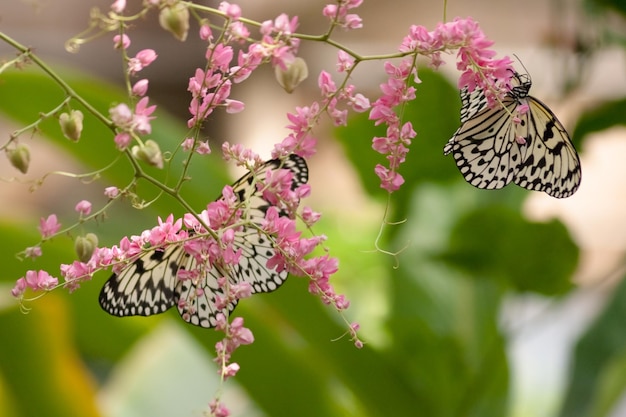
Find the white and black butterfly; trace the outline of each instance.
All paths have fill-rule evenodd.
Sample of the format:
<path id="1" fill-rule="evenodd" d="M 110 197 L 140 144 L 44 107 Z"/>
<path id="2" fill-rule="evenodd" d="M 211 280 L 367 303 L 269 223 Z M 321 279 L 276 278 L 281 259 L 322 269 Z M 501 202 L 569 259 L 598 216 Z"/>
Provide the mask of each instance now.
<path id="1" fill-rule="evenodd" d="M 233 267 L 229 273 L 220 270 L 215 266 L 210 266 L 205 275 L 196 285 L 192 280 L 181 280 L 176 277 L 180 270 L 193 271 L 198 267 L 196 259 L 185 251 L 182 244 L 168 246 L 164 249 L 156 249 L 141 256 L 118 274 L 114 274 L 105 284 L 100 293 L 99 300 L 101 307 L 110 314 L 121 317 L 134 315 L 147 316 L 162 313 L 176 305 L 184 320 L 195 325 L 207 328 L 215 327 L 217 313 L 227 314 L 235 308 L 236 301 L 228 305 L 226 310 L 219 310 L 216 305 L 216 295 L 225 296 L 217 281 L 221 277 L 228 276 L 230 283 L 235 284 L 248 281 L 252 288 L 252 293 L 270 292 L 278 288 L 287 279 L 287 271 L 277 272 L 266 267 L 267 260 L 274 256 L 274 248 L 271 241 L 254 227 L 246 227 L 235 233 L 235 250 L 242 249 L 242 253 L 239 263 Z M 308 168 L 304 159 L 292 153 L 285 161 L 274 159 L 266 162 L 261 169 L 253 173 L 249 172 L 233 184 L 233 191 L 245 212 L 243 217 L 260 226 L 270 205 L 262 196 L 262 192 L 257 189 L 257 179 L 265 180 L 266 170 L 287 169 L 293 173 L 291 188 L 294 189 L 308 182 Z M 192 308 L 181 305 L 180 300 L 184 302 L 191 300 Z"/>
<path id="2" fill-rule="evenodd" d="M 578 188 L 581 180 L 581 169 L 579 157 L 564 127 L 554 114 L 545 104 L 528 94 L 532 84 L 528 76 L 515 73 L 512 79 L 513 87 L 495 108 L 489 108 L 483 89 L 477 88 L 470 93 L 465 88 L 461 93 L 462 106 L 461 111 L 461 125 L 443 149 L 445 155 L 452 153 L 458 167 L 467 182 L 478 188 L 489 189 L 499 189 L 512 182 L 529 190 L 542 191 L 556 198 L 570 197 Z M 524 104 L 529 108 L 524 113 L 517 110 Z M 520 119 L 514 122 L 514 116 Z"/>

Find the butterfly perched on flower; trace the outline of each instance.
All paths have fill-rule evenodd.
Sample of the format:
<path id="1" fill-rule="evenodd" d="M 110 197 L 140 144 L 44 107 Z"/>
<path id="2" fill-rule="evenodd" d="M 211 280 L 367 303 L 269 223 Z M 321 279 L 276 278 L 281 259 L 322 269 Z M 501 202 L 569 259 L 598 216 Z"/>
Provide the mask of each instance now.
<path id="1" fill-rule="evenodd" d="M 568 197 L 575 193 L 581 182 L 581 167 L 578 155 L 564 127 L 554 114 L 544 103 L 528 94 L 532 84 L 528 76 L 514 73 L 512 80 L 512 87 L 501 102 L 497 102 L 494 107 L 488 106 L 484 91 L 478 87 L 470 93 L 466 87 L 461 93 L 461 125 L 443 149 L 445 155 L 452 153 L 457 166 L 467 182 L 478 188 L 487 189 L 500 189 L 512 182 L 526 189 L 545 192 L 551 196 L 558 198 Z"/>
<path id="2" fill-rule="evenodd" d="M 249 172 L 233 184 L 230 204 L 234 204 L 237 215 L 241 221 L 234 221 L 227 215 L 225 220 L 233 230 L 231 256 L 238 256 L 238 261 L 227 267 L 223 259 L 215 259 L 214 252 L 219 249 L 218 243 L 211 235 L 195 238 L 198 234 L 193 230 L 188 231 L 187 238 L 182 241 L 148 250 L 119 272 L 112 275 L 100 292 L 99 303 L 105 311 L 116 316 L 147 316 L 162 313 L 175 305 L 184 321 L 206 328 L 216 327 L 218 313 L 226 315 L 236 307 L 237 299 L 228 298 L 229 294 L 225 294 L 223 282 L 228 279 L 229 288 L 237 288 L 238 284 L 247 283 L 250 293 L 270 292 L 278 288 L 287 278 L 287 270 L 276 271 L 267 267 L 267 261 L 275 255 L 275 249 L 270 238 L 261 231 L 266 212 L 271 205 L 262 182 L 271 174 L 283 169 L 290 179 L 292 191 L 308 182 L 308 168 L 304 159 L 293 154 L 283 160 L 275 159 L 266 162 L 257 170 Z M 198 260 L 196 247 L 207 247 L 205 262 Z M 225 195 L 214 203 L 225 203 Z M 281 216 L 288 215 L 282 208 L 279 212 Z"/>

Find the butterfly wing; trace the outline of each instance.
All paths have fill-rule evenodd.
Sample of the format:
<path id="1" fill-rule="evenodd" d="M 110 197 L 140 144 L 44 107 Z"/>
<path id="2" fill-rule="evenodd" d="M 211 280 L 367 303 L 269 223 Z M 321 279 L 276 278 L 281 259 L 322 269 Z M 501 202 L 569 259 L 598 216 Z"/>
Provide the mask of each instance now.
<path id="1" fill-rule="evenodd" d="M 523 157 L 518 146 L 514 146 L 516 132 L 511 123 L 509 112 L 514 111 L 517 106 L 517 100 L 507 96 L 503 102 L 504 108 L 499 107 L 492 109 L 485 105 L 471 106 L 462 116 L 465 120 L 444 148 L 444 154 L 452 154 L 460 171 L 468 183 L 478 188 L 491 189 L 499 189 L 510 183 Z M 481 92 L 476 94 L 477 101 L 481 102 L 485 98 Z M 477 93 L 478 89 L 471 94 Z"/>
<path id="2" fill-rule="evenodd" d="M 99 301 L 102 308 L 110 314 L 121 317 L 134 315 L 147 316 L 162 313 L 175 305 L 177 297 L 176 290 L 176 272 L 188 256 L 181 246 L 171 246 L 161 250 L 157 250 L 146 253 L 131 264 L 119 274 L 114 274 L 105 284 L 100 292 Z"/>
<path id="3" fill-rule="evenodd" d="M 470 93 L 466 87 L 460 93 L 462 105 L 461 108 L 461 124 L 462 124 L 473 118 L 487 107 L 487 100 L 483 92 L 480 88 L 476 88 Z"/>
<path id="4" fill-rule="evenodd" d="M 566 130 L 551 110 L 539 100 L 529 96 L 528 101 L 530 107 L 528 112 L 524 115 L 526 126 L 528 130 L 526 147 L 528 146 L 527 156 L 516 172 L 514 182 L 520 186 L 531 190 L 542 191 L 556 198 L 564 198 L 570 196 L 578 189 L 581 179 L 581 167 L 579 158 Z"/>
<path id="5" fill-rule="evenodd" d="M 528 95 L 531 84 L 528 77 L 515 74 L 512 80 L 513 88 L 496 108 L 489 108 L 484 93 L 479 87 L 469 94 L 465 88 L 461 93 L 462 106 L 461 111 L 461 125 L 443 149 L 445 155 L 452 153 L 458 168 L 468 183 L 479 188 L 490 189 L 499 189 L 512 182 L 530 190 L 543 191 L 554 197 L 561 198 L 570 196 L 577 190 L 581 179 L 580 161 L 573 145 L 565 129 L 550 109 L 538 100 Z M 530 109 L 522 115 L 518 115 L 517 107 L 526 103 Z M 513 115 L 520 117 L 520 123 L 513 123 Z M 522 144 L 517 140 L 523 139 Z"/>
<path id="6" fill-rule="evenodd" d="M 287 271 L 277 272 L 266 267 L 267 261 L 275 254 L 272 242 L 264 235 L 260 234 L 257 227 L 251 226 L 235 232 L 234 250 L 241 249 L 242 253 L 238 264 L 231 268 L 230 272 L 220 271 L 216 265 L 209 266 L 200 279 L 178 280 L 177 275 L 180 270 L 195 271 L 198 267 L 195 258 L 187 253 L 181 245 L 172 245 L 163 250 L 149 252 L 138 259 L 119 274 L 114 274 L 105 284 L 100 294 L 100 303 L 103 309 L 113 315 L 120 316 L 159 314 L 176 305 L 181 316 L 185 321 L 198 326 L 209 328 L 215 326 L 217 314 L 231 312 L 236 306 L 236 301 L 227 305 L 223 311 L 216 306 L 216 297 L 225 295 L 216 280 L 227 275 L 231 284 L 236 284 L 245 281 L 251 285 L 253 293 L 274 291 L 287 279 Z M 244 212 L 244 217 L 259 228 L 271 204 L 262 197 L 262 192 L 255 187 L 258 181 L 264 179 L 268 169 L 289 169 L 293 175 L 291 188 L 294 189 L 308 182 L 308 168 L 304 159 L 293 154 L 283 161 L 276 159 L 267 161 L 258 172 L 246 174 L 233 184 L 233 190 Z"/>

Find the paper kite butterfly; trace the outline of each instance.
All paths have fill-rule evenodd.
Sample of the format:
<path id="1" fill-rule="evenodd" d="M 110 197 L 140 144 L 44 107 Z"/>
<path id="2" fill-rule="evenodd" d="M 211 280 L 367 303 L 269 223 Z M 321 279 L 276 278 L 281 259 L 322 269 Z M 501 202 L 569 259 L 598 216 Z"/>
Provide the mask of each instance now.
<path id="1" fill-rule="evenodd" d="M 216 317 L 218 313 L 228 313 L 236 307 L 236 300 L 223 310 L 218 309 L 215 303 L 216 295 L 223 296 L 223 291 L 216 281 L 221 277 L 228 276 L 229 282 L 234 284 L 246 281 L 252 286 L 252 293 L 270 292 L 277 289 L 287 279 L 287 271 L 277 272 L 266 267 L 267 260 L 273 256 L 275 250 L 271 241 L 251 225 L 236 232 L 234 246 L 243 250 L 238 264 L 227 273 L 212 265 L 208 265 L 205 276 L 197 281 L 177 279 L 179 271 L 190 271 L 198 267 L 195 258 L 186 252 L 182 244 L 176 244 L 150 251 L 142 255 L 120 272 L 111 276 L 100 292 L 99 301 L 102 308 L 110 314 L 117 316 L 147 316 L 162 313 L 176 305 L 182 318 L 194 325 L 209 328 L 216 326 Z M 262 190 L 257 190 L 257 179 L 264 180 L 267 170 L 287 169 L 292 173 L 292 190 L 308 182 L 308 168 L 304 159 L 293 154 L 283 161 L 276 159 L 265 162 L 261 169 L 253 173 L 249 172 L 233 184 L 233 191 L 245 213 L 242 217 L 248 219 L 255 225 L 260 226 L 270 205 L 263 197 Z M 193 299 L 193 314 L 189 314 L 189 307 L 183 308 L 178 301 Z"/>
<path id="2" fill-rule="evenodd" d="M 478 188 L 487 189 L 500 189 L 512 182 L 526 189 L 545 192 L 551 196 L 558 198 L 568 197 L 575 193 L 581 182 L 581 167 L 578 155 L 564 127 L 554 114 L 544 103 L 528 94 L 532 84 L 528 76 L 515 73 L 512 79 L 513 86 L 501 103 L 497 103 L 495 108 L 489 108 L 483 89 L 477 88 L 469 94 L 467 89 L 462 90 L 461 125 L 443 149 L 445 155 L 452 153 L 457 166 L 467 182 Z M 529 106 L 523 111 L 518 110 L 524 105 Z M 520 118 L 514 122 L 514 117 Z"/>

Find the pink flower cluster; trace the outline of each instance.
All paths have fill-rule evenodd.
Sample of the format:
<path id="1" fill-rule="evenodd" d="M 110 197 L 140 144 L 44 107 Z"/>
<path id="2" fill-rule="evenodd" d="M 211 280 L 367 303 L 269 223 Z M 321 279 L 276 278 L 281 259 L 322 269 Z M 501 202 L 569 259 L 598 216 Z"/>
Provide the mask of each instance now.
<path id="1" fill-rule="evenodd" d="M 405 162 L 408 148 L 416 134 L 412 127 L 411 122 L 402 123 L 394 108 L 415 99 L 415 87 L 410 85 L 410 79 L 412 75 L 415 82 L 419 83 L 416 67 L 412 58 L 404 58 L 397 67 L 390 62 L 385 62 L 385 70 L 388 76 L 387 82 L 379 86 L 383 94 L 373 105 L 369 118 L 375 121 L 375 125 L 386 124 L 387 128 L 386 136 L 373 138 L 372 145 L 373 149 L 380 153 L 385 155 L 389 163 L 389 168 L 379 164 L 375 167 L 375 172 L 381 181 L 381 187 L 390 192 L 396 191 L 404 183 L 404 179 L 397 171 L 401 164 Z"/>
<path id="2" fill-rule="evenodd" d="M 409 33 L 404 39 L 400 47 L 400 52 L 412 52 L 425 56 L 430 56 L 432 65 L 436 68 L 442 64 L 441 53 L 445 51 L 457 50 L 457 67 L 462 73 L 458 83 L 460 89 L 466 88 L 471 92 L 477 87 L 482 89 L 490 103 L 496 103 L 496 97 L 502 98 L 511 88 L 510 80 L 513 74 L 512 62 L 510 58 L 494 59 L 497 52 L 489 48 L 495 43 L 488 39 L 480 28 L 477 22 L 469 17 L 465 19 L 457 18 L 451 22 L 439 23 L 434 31 L 429 31 L 422 26 L 412 25 Z"/>
<path id="3" fill-rule="evenodd" d="M 20 298 L 24 293 L 27 288 L 29 288 L 35 291 L 47 291 L 55 288 L 58 284 L 58 279 L 52 276 L 47 272 L 43 270 L 38 271 L 30 270 L 26 272 L 25 276 L 18 279 L 14 287 L 11 291 L 12 297 Z"/>
<path id="4" fill-rule="evenodd" d="M 269 20 L 262 23 L 260 29 L 263 40 L 249 44 L 246 52 L 240 50 L 237 59 L 236 65 L 231 65 L 234 55 L 234 49 L 228 43 L 233 41 L 242 43 L 249 38 L 250 34 L 248 30 L 239 19 L 241 15 L 241 8 L 223 1 L 218 8 L 228 19 L 224 37 L 220 37 L 222 43 L 213 43 L 213 36 L 209 26 L 201 26 L 199 38 L 209 42 L 206 54 L 207 64 L 206 69 L 196 69 L 195 76 L 189 79 L 188 89 L 191 93 L 192 97 L 189 108 L 192 117 L 188 120 L 188 127 L 199 126 L 218 107 L 224 107 L 228 113 L 236 113 L 244 110 L 244 104 L 240 101 L 229 99 L 232 83 L 240 83 L 247 79 L 254 70 L 264 63 L 269 61 L 275 66 L 286 68 L 286 64 L 293 61 L 299 45 L 299 40 L 291 37 L 295 31 L 298 22 L 297 17 L 290 19 L 286 14 L 282 14 L 273 21 Z"/>
<path id="5" fill-rule="evenodd" d="M 338 107 L 342 103 L 356 112 L 364 112 L 370 108 L 369 99 L 362 94 L 355 92 L 356 87 L 350 83 L 339 89 L 329 73 L 323 70 L 318 77 L 318 84 L 323 98 L 321 103 L 315 102 L 306 107 L 296 107 L 296 112 L 287 114 L 288 119 L 291 123 L 285 127 L 292 132 L 275 146 L 272 152 L 274 158 L 294 152 L 306 157 L 315 154 L 316 139 L 311 136 L 311 131 L 324 111 L 328 114 L 335 125 L 339 126 L 347 124 L 348 109 Z M 349 72 L 353 66 L 354 61 L 345 51 L 339 51 L 337 68 L 342 72 Z"/>
<path id="6" fill-rule="evenodd" d="M 273 257 L 268 260 L 268 267 L 281 271 L 286 270 L 291 274 L 298 276 L 305 276 L 310 279 L 309 292 L 320 296 L 324 304 L 332 304 L 338 311 L 347 310 L 349 303 L 344 296 L 337 294 L 329 281 L 330 276 L 338 271 L 338 260 L 327 255 L 310 258 L 305 258 L 319 245 L 326 240 L 325 236 L 316 236 L 309 238 L 303 238 L 301 233 L 296 228 L 295 221 L 286 216 L 279 216 L 277 207 L 270 207 L 267 212 L 261 228 L 267 233 L 275 236 L 276 250 Z M 320 216 L 315 216 L 317 220 Z"/>
<path id="7" fill-rule="evenodd" d="M 148 106 L 149 97 L 143 97 L 137 103 L 133 112 L 125 103 L 119 104 L 109 110 L 110 116 L 118 131 L 114 139 L 116 145 L 119 150 L 124 150 L 129 146 L 133 134 L 143 136 L 151 133 L 152 130 L 150 121 L 156 117 L 151 116 L 156 109 L 156 105 Z"/>
<path id="8" fill-rule="evenodd" d="M 322 14 L 335 24 L 347 30 L 358 29 L 363 27 L 362 20 L 357 14 L 352 14 L 348 13 L 349 10 L 358 7 L 362 4 L 363 0 L 340 0 L 335 4 L 328 4 L 323 9 Z"/>
<path id="9" fill-rule="evenodd" d="M 230 359 L 233 352 L 241 345 L 248 345 L 254 342 L 254 337 L 251 330 L 243 326 L 244 320 L 240 317 L 235 317 L 230 324 L 223 314 L 217 314 L 217 324 L 215 330 L 225 332 L 225 338 L 216 343 L 215 347 L 217 355 L 214 361 L 221 365 L 218 371 L 224 379 L 235 376 L 239 369 L 238 363 L 230 363 Z"/>

